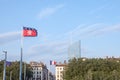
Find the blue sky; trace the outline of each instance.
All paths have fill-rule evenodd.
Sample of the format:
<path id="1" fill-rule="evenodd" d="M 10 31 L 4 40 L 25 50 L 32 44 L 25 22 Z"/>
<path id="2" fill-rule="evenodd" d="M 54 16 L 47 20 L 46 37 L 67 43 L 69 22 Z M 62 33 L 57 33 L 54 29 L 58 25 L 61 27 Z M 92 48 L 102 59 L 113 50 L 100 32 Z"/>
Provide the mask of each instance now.
<path id="1" fill-rule="evenodd" d="M 24 55 L 23 60 L 27 62 L 32 61 L 42 61 L 46 63 L 47 64 L 49 64 L 49 60 L 63 61 L 64 59 L 68 59 L 68 47 L 70 43 L 71 38 L 72 36 L 72 42 L 77 42 L 75 41 L 81 40 L 81 47 L 82 52 L 81 56 L 83 57 L 87 57 L 91 58 L 96 57 L 104 57 L 108 56 L 110 57 L 112 56 L 119 57 L 120 51 L 120 4 L 119 6 L 120 1 L 118 0 L 74 0 L 76 1 L 70 0 L 33 0 L 35 1 L 29 0 L 0 0 L 0 52 L 1 50 L 0 58 L 1 60 L 5 58 L 2 52 L 4 50 L 8 51 L 8 58 L 6 58 L 10 61 L 20 60 L 20 42 L 21 38 L 20 33 L 22 29 L 23 26 L 36 28 L 38 32 L 38 36 L 33 38 L 24 38 L 23 45 L 24 43 L 23 49 Z"/>

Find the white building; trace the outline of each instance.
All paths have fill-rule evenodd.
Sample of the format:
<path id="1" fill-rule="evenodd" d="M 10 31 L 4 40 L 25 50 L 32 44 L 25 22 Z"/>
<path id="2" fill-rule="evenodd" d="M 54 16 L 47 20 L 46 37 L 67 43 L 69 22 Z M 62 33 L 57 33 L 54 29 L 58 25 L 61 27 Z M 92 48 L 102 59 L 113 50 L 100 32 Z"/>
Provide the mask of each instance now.
<path id="1" fill-rule="evenodd" d="M 44 65 L 41 61 L 40 63 L 36 62 L 32 62 L 34 61 L 30 62 L 30 65 L 32 68 L 33 75 L 32 80 L 48 80 L 48 70 L 46 66 L 47 65 Z"/>
<path id="2" fill-rule="evenodd" d="M 55 72 L 56 80 L 63 80 L 63 73 L 65 70 L 66 64 L 67 66 L 66 61 L 64 64 L 59 63 L 58 65 L 57 63 L 55 68 L 56 70 L 55 69 L 56 74 Z"/>

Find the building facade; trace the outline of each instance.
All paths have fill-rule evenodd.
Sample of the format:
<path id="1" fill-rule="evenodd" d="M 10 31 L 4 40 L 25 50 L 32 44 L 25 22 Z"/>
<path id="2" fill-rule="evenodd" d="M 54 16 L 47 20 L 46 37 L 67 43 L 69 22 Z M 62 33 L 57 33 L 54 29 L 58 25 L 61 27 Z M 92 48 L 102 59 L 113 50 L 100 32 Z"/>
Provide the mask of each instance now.
<path id="1" fill-rule="evenodd" d="M 48 70 L 46 66 L 47 65 L 44 65 L 41 61 L 40 63 L 36 62 L 32 62 L 34 61 L 30 62 L 30 66 L 32 67 L 32 71 L 33 75 L 32 80 L 48 80 Z"/>
<path id="2" fill-rule="evenodd" d="M 56 80 L 63 80 L 63 76 L 65 69 L 66 65 L 67 65 L 65 61 L 63 64 L 61 63 L 56 64 L 55 68 L 55 72 Z"/>
<path id="3" fill-rule="evenodd" d="M 50 71 L 49 74 L 48 80 L 55 80 L 55 75 L 53 75 Z"/>

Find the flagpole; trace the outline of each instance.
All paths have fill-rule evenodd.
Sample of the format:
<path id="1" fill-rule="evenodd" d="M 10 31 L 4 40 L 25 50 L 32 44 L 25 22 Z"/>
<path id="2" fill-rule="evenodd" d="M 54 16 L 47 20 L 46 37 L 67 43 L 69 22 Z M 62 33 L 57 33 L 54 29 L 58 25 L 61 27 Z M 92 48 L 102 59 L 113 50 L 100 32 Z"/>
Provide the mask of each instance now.
<path id="1" fill-rule="evenodd" d="M 37 30 L 33 28 L 25 27 L 23 27 L 21 34 L 21 48 L 20 61 L 20 67 L 19 80 L 22 80 L 22 65 L 23 51 L 23 38 L 26 37 L 33 37 L 37 36 Z"/>
<path id="2" fill-rule="evenodd" d="M 24 63 L 24 80 L 26 80 L 26 63 Z"/>
<path id="3" fill-rule="evenodd" d="M 3 51 L 5 54 L 4 66 L 3 78 L 3 80 L 6 80 L 6 63 L 7 55 L 7 51 Z"/>
<path id="4" fill-rule="evenodd" d="M 20 60 L 20 69 L 19 80 L 22 80 L 22 63 L 23 51 L 23 29 L 21 32 L 21 47 Z"/>

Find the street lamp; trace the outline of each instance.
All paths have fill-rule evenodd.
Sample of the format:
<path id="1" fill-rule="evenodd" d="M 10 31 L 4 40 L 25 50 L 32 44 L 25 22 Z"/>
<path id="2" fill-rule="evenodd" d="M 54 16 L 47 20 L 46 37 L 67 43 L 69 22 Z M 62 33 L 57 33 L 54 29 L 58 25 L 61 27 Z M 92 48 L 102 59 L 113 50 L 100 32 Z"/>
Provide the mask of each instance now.
<path id="1" fill-rule="evenodd" d="M 6 80 L 6 63 L 7 55 L 7 51 L 3 51 L 4 54 L 5 52 L 5 55 L 4 66 L 3 76 L 3 80 Z"/>

